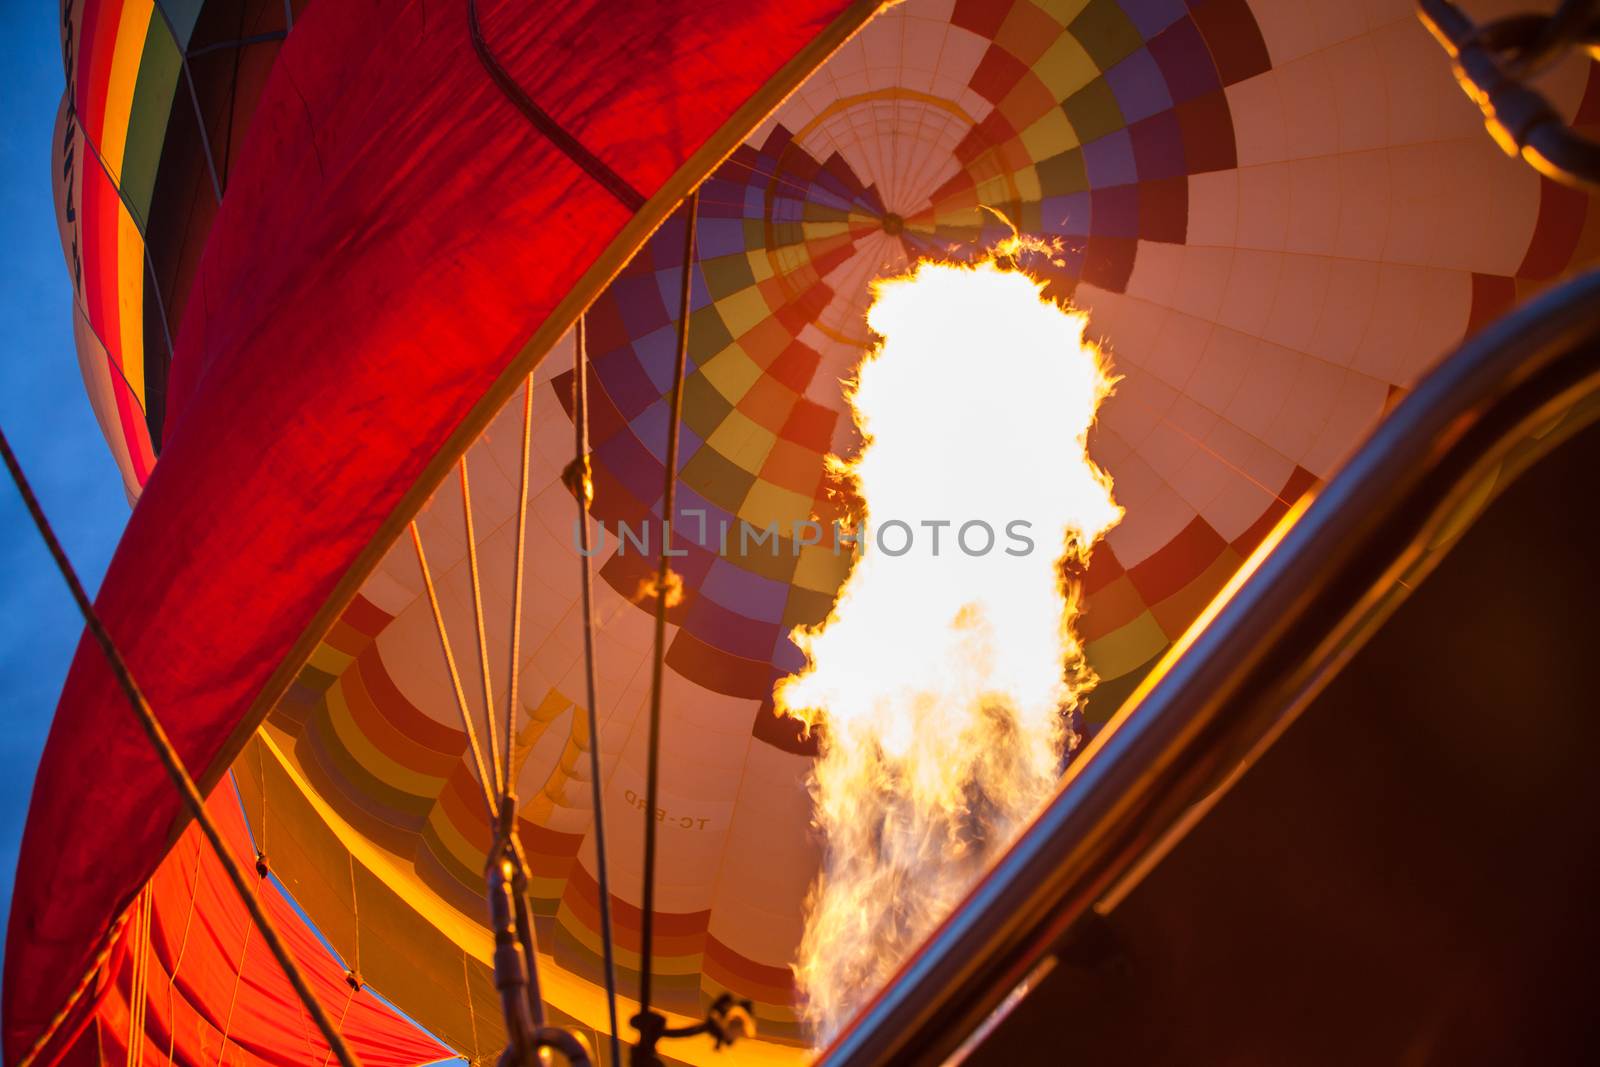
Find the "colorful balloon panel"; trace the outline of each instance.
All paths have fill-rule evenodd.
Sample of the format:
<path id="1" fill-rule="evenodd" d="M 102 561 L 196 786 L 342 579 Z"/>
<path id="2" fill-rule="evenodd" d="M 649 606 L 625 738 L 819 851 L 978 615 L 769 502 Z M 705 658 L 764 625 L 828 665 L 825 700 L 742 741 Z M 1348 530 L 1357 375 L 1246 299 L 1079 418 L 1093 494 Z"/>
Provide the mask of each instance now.
<path id="1" fill-rule="evenodd" d="M 204 0 L 64 0 L 61 8 L 63 56 L 68 80 L 53 146 L 58 223 L 83 325 L 78 350 L 90 393 L 114 393 L 115 405 L 96 403 L 95 411 L 133 501 L 150 475 L 163 435 L 166 383 L 173 339 L 234 148 L 247 129 L 255 101 L 286 28 L 286 11 L 305 5 L 266 0 L 207 5 Z"/>
<path id="2" fill-rule="evenodd" d="M 909 1 L 885 10 L 750 136 L 702 187 L 675 535 L 685 593 L 669 616 L 655 981 L 664 1007 L 691 1016 L 725 988 L 755 1001 L 763 1037 L 746 1055 L 797 1058 L 791 962 L 818 856 L 804 784 L 813 744 L 769 711 L 772 681 L 800 664 L 788 632 L 826 615 L 849 561 L 828 542 L 798 546 L 793 525 L 842 513 L 823 458 L 857 444 L 841 388 L 867 346 L 868 282 L 921 256 L 972 256 L 1016 227 L 1059 242 L 1055 254 L 1028 260 L 1057 297 L 1085 306 L 1122 379 L 1091 440 L 1128 513 L 1085 573 L 1087 655 L 1102 680 L 1086 711 L 1090 727 L 1104 720 L 1299 495 L 1315 488 L 1444 350 L 1536 287 L 1597 258 L 1600 221 L 1594 202 L 1498 154 L 1405 1 L 1320 6 L 1296 0 Z M 528 585 L 514 764 L 553 1011 L 562 1021 L 601 1026 L 598 890 L 587 756 L 602 753 L 622 989 L 636 988 L 651 621 L 640 595 L 654 552 L 616 536 L 659 515 L 683 236 L 676 217 L 624 269 L 588 313 L 595 512 L 611 533 L 596 555 L 600 736 L 586 730 L 572 500 L 560 477 L 572 454 L 570 336 L 535 372 Z M 397 943 L 371 957 L 379 987 L 458 1050 L 491 1048 L 494 1002 L 483 943 L 481 874 L 488 836 L 433 619 L 407 539 L 371 575 L 237 768 L 252 824 L 318 845 L 280 853 L 276 869 L 340 953 L 353 953 L 362 930 L 387 929 Z M 64 135 L 63 236 L 78 285 L 80 349 L 94 406 L 133 494 L 157 461 L 166 330 L 178 323 L 214 203 L 198 139 L 205 129 L 221 167 L 248 125 L 248 100 L 223 100 L 195 127 L 183 107 L 181 54 L 196 70 L 227 53 L 216 5 L 86 1 L 68 9 L 80 49 Z M 496 703 L 505 701 L 521 405 L 515 401 L 468 453 Z M 470 705 L 482 716 L 459 488 L 449 480 L 419 519 Z M 1587 63 L 1552 71 L 1545 88 L 1570 118 L 1600 122 L 1600 83 Z M 737 543 L 739 524 L 777 528 L 776 551 Z"/>
<path id="3" fill-rule="evenodd" d="M 1405 3 L 1328 16 L 1288 3 L 910 3 L 884 11 L 751 136 L 702 187 L 681 440 L 676 561 L 685 592 L 669 618 L 656 984 L 667 1007 L 692 1015 L 724 988 L 755 999 L 765 1041 L 799 1043 L 788 970 L 817 853 L 803 784 L 812 743 L 770 713 L 771 683 L 800 662 L 787 633 L 826 614 L 849 561 L 829 544 L 796 546 L 793 523 L 840 514 L 823 459 L 856 443 L 841 388 L 870 340 L 863 321 L 871 279 L 925 255 L 967 257 L 1010 233 L 993 208 L 1026 232 L 1059 240 L 1058 254 L 1031 260 L 1058 296 L 1086 306 L 1122 380 L 1091 440 L 1129 513 L 1083 577 L 1089 606 L 1080 627 L 1102 683 L 1087 712 L 1092 729 L 1190 623 L 1294 500 L 1315 487 L 1440 352 L 1539 281 L 1593 259 L 1600 244 L 1590 202 L 1497 155 Z M 435 629 L 408 542 L 394 548 L 274 719 L 290 758 L 328 802 L 464 916 L 476 916 L 485 835 Z M 683 233 L 675 217 L 623 271 L 588 313 L 595 514 L 613 534 L 597 555 L 601 745 L 624 991 L 635 985 L 650 618 L 639 594 L 654 556 L 614 534 L 659 516 Z M 524 829 L 535 863 L 541 942 L 560 972 L 597 983 L 600 947 L 584 721 L 572 499 L 559 478 L 571 455 L 570 336 L 536 372 L 531 538 L 516 759 Z M 468 454 L 488 616 L 506 617 L 520 408 L 516 403 Z M 420 520 L 470 702 L 480 712 L 458 488 L 446 484 Z M 1591 74 L 1565 69 L 1551 83 L 1566 108 L 1594 110 Z M 779 550 L 720 545 L 718 530 L 777 524 Z M 492 665 L 509 654 L 503 629 L 490 639 Z"/>

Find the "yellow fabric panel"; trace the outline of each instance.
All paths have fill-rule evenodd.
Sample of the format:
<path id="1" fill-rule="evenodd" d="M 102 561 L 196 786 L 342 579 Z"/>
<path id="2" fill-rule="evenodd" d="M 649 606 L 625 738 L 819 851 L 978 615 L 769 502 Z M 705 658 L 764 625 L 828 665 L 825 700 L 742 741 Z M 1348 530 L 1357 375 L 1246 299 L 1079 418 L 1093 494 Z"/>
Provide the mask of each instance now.
<path id="1" fill-rule="evenodd" d="M 153 11 L 153 0 L 124 0 L 118 25 L 107 92 L 103 125 L 97 145 L 108 172 L 116 183 L 120 184 L 137 78 Z"/>
<path id="2" fill-rule="evenodd" d="M 135 221 L 124 205 L 119 204 L 117 215 L 117 298 L 123 375 L 141 406 L 146 407 L 145 383 L 143 291 L 144 287 L 144 241 Z"/>
<path id="3" fill-rule="evenodd" d="M 286 746 L 293 742 L 269 726 L 257 733 L 233 766 L 248 820 L 265 847 L 272 869 L 304 910 L 317 918 L 319 929 L 349 967 L 358 964 L 363 978 L 378 992 L 455 1049 L 491 1062 L 505 1038 L 491 972 L 492 942 L 485 924 L 456 910 L 421 881 L 407 859 L 383 849 L 345 822 L 310 786 Z M 552 959 L 540 954 L 540 980 L 553 1021 L 577 1025 L 596 1034 L 608 1033 L 604 989 L 556 967 Z M 737 1062 L 743 1067 L 797 1067 L 810 1059 L 807 1050 L 757 1041 L 740 1042 Z M 728 1055 L 714 1051 L 708 1039 L 671 1042 L 667 1063 L 728 1067 Z M 618 1017 L 627 1019 L 638 1010 L 635 1001 L 619 996 Z M 669 1026 L 689 1025 L 696 1020 L 668 1013 Z"/>

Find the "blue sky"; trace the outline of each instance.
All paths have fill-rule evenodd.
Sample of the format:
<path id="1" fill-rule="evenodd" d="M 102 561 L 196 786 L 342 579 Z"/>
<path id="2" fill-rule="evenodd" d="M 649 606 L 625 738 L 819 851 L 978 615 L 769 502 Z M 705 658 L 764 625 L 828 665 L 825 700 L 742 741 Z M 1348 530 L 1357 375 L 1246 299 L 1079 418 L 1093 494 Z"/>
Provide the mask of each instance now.
<path id="1" fill-rule="evenodd" d="M 90 590 L 97 587 L 129 514 L 120 479 L 87 400 L 72 341 L 71 292 L 55 224 L 51 182 L 51 139 L 63 82 L 55 4 L 46 0 L 0 0 L 0 254 L 7 260 L 0 274 L 0 317 L 6 349 L 0 356 L 0 420 L 62 540 Z M 9 917 L 17 853 L 40 751 L 81 627 L 69 596 L 8 478 L 0 478 L 0 903 Z"/>

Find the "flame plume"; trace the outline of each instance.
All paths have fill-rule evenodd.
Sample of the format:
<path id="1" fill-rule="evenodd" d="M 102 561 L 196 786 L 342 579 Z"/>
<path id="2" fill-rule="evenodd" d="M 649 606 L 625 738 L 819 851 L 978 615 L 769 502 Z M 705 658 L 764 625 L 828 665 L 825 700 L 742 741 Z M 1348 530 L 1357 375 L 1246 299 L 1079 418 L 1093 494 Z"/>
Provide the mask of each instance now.
<path id="1" fill-rule="evenodd" d="M 1096 346 L 1084 339 L 1086 317 L 1043 296 L 1040 282 L 988 259 L 973 267 L 921 262 L 909 274 L 876 282 L 868 323 L 883 340 L 866 358 L 848 395 L 866 444 L 854 460 L 834 462 L 854 483 L 865 506 L 866 543 L 827 620 L 794 634 L 809 663 L 777 686 L 777 709 L 825 729 L 811 783 L 817 825 L 826 838 L 826 861 L 812 893 L 796 971 L 806 1019 L 819 1041 L 827 1041 L 945 915 L 1041 805 L 1054 785 L 1068 733 L 1065 714 L 1093 684 L 1073 629 L 1078 591 L 1063 578 L 1062 560 L 1080 560 L 1123 513 L 1112 499 L 1110 479 L 1086 455 L 1086 434 L 1112 384 Z M 985 521 L 996 536 L 987 553 L 969 555 L 956 540 L 962 524 Z M 906 531 L 880 527 L 893 519 L 908 524 L 912 545 L 898 556 Z M 1006 532 L 1017 521 L 1033 543 L 1032 552 Z M 965 543 L 975 553 L 987 538 L 973 526 Z"/>

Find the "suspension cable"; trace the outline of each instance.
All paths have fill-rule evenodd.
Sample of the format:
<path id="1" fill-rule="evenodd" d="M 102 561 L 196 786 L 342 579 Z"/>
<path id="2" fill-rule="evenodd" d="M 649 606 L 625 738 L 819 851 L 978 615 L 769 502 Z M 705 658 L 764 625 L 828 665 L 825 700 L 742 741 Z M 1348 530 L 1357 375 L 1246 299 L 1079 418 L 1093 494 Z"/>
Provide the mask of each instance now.
<path id="1" fill-rule="evenodd" d="M 685 225 L 676 358 L 671 389 L 662 507 L 663 535 L 655 589 L 655 623 L 648 733 L 641 932 L 640 1021 L 651 1015 L 653 949 L 654 875 L 657 845 L 660 728 L 669 586 L 672 578 L 668 554 L 675 497 L 677 458 L 689 335 L 699 188 L 685 199 Z"/>
<path id="2" fill-rule="evenodd" d="M 221 1039 L 218 1049 L 217 1067 L 221 1067 L 225 1061 L 227 1047 L 230 1040 L 231 1028 L 242 980 L 243 971 L 247 962 L 253 928 L 246 926 L 226 1015 L 221 1033 Z M 259 889 L 260 880 L 265 875 L 259 875 L 257 884 Z"/>
<path id="3" fill-rule="evenodd" d="M 359 1067 L 359 1062 L 333 1024 L 247 880 L 244 870 L 227 846 L 220 831 L 205 807 L 205 800 L 103 624 L 47 518 L 4 433 L 0 429 L 0 454 L 72 595 L 90 633 L 100 647 L 119 687 L 126 697 L 150 743 L 192 817 L 196 820 L 218 857 L 237 895 L 245 903 L 253 922 L 343 1067 Z"/>
<path id="4" fill-rule="evenodd" d="M 126 1036 L 126 1059 L 127 1067 L 143 1063 L 148 1003 L 147 993 L 150 956 L 152 955 L 153 887 L 148 881 L 137 899 L 138 918 L 130 927 L 130 954 L 132 961 L 128 999 L 129 1021 Z"/>
<path id="5" fill-rule="evenodd" d="M 472 758 L 476 767 L 491 828 L 497 823 L 497 800 L 491 790 L 489 771 L 485 763 L 482 746 L 479 741 L 473 715 L 466 700 L 442 612 L 441 606 L 425 553 L 417 524 L 414 519 L 410 524 L 410 531 L 428 597 Z"/>
<path id="6" fill-rule="evenodd" d="M 169 976 L 167 1001 L 168 1011 L 168 1032 L 167 1061 L 173 1062 L 177 1029 L 175 984 L 185 955 L 191 929 L 197 894 L 201 860 L 204 854 L 203 849 L 197 848 L 194 867 L 190 882 L 189 899 L 178 949 L 174 958 Z"/>
<path id="7" fill-rule="evenodd" d="M 597 704 L 589 509 L 594 494 L 588 460 L 589 448 L 587 382 L 586 314 L 577 320 L 574 353 L 573 407 L 575 446 L 572 486 L 578 507 L 580 581 L 591 782 L 604 978 L 610 1027 L 611 1063 L 622 1064 L 621 1041 L 617 1013 L 613 923 L 611 911 Z"/>
<path id="8" fill-rule="evenodd" d="M 488 736 L 489 760 L 492 782 L 487 782 L 502 799 L 506 792 L 510 766 L 502 763 L 493 714 L 494 703 L 489 665 L 489 655 L 484 623 L 477 551 L 472 512 L 467 459 L 465 452 L 459 462 L 466 542 L 477 639 L 484 696 L 485 720 Z M 509 758 L 510 735 L 508 731 L 506 742 L 507 762 Z"/>
<path id="9" fill-rule="evenodd" d="M 510 662 L 505 717 L 504 762 L 500 761 L 492 691 L 488 678 L 488 653 L 484 630 L 465 462 L 462 457 L 462 480 L 478 636 L 485 682 L 486 722 L 494 768 L 492 785 L 475 738 L 471 739 L 482 780 L 493 835 L 485 875 L 490 925 L 494 941 L 493 974 L 507 1031 L 507 1045 L 500 1059 L 501 1064 L 532 1067 L 547 1060 L 545 1050 L 554 1049 L 576 1067 L 589 1067 L 589 1050 L 572 1031 L 548 1025 L 541 991 L 534 917 L 529 895 L 531 872 L 517 830 L 517 808 L 511 763 L 518 699 L 522 593 L 525 575 L 526 518 L 532 423 L 532 375 L 525 386 L 517 542 L 514 551 Z M 424 564 L 424 572 L 469 736 L 474 731 L 451 658 L 436 595 Z M 419 558 L 423 559 L 420 536 L 414 523 L 412 527 Z"/>
<path id="10" fill-rule="evenodd" d="M 515 717 L 519 699 L 520 675 L 520 654 L 522 631 L 522 610 L 525 570 L 525 555 L 533 406 L 533 380 L 531 372 L 525 386 L 516 536 L 514 554 L 513 588 L 511 602 L 511 634 L 508 670 L 508 698 L 505 714 L 505 774 L 500 786 L 502 801 L 513 792 L 511 755 L 515 733 Z"/>

